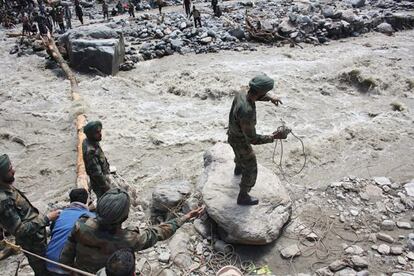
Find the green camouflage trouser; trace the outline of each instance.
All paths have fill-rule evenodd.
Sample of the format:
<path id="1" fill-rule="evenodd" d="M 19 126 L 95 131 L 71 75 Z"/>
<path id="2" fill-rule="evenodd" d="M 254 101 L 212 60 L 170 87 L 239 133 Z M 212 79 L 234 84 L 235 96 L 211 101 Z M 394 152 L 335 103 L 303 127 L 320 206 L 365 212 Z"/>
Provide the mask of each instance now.
<path id="1" fill-rule="evenodd" d="M 228 140 L 233 149 L 235 156 L 234 160 L 236 167 L 241 168 L 242 174 L 240 185 L 240 192 L 249 192 L 255 184 L 257 176 L 257 164 L 256 157 L 250 144 L 243 142 L 240 143 Z"/>
<path id="2" fill-rule="evenodd" d="M 22 248 L 33 253 L 45 257 L 47 243 L 46 236 L 46 230 L 40 230 L 34 237 L 30 237 L 31 241 L 23 241 L 17 242 Z M 30 266 L 33 270 L 35 272 L 35 276 L 47 276 L 48 274 L 45 261 L 31 255 L 24 253 L 27 258 Z"/>

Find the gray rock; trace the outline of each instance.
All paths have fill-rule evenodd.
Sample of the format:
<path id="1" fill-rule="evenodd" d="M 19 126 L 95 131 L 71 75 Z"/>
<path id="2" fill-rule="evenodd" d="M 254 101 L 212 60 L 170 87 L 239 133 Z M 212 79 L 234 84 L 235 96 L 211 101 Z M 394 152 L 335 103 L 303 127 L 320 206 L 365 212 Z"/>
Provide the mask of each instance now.
<path id="1" fill-rule="evenodd" d="M 368 262 L 365 258 L 358 256 L 352 256 L 351 259 L 351 263 L 352 263 L 354 268 L 360 269 L 367 268 L 368 266 Z"/>
<path id="2" fill-rule="evenodd" d="M 211 238 L 212 236 L 212 229 L 214 230 L 215 227 L 213 227 L 213 222 L 208 216 L 205 220 L 199 219 L 194 220 L 193 224 L 195 228 L 196 231 L 204 238 Z"/>
<path id="3" fill-rule="evenodd" d="M 334 274 L 334 276 L 355 276 L 357 272 L 354 269 L 350 268 L 346 268 L 344 269 L 339 271 Z"/>
<path id="4" fill-rule="evenodd" d="M 187 247 L 190 241 L 190 237 L 195 233 L 191 224 L 186 224 L 179 228 L 176 232 L 171 239 L 168 244 L 171 254 L 171 258 L 176 265 L 181 268 L 185 268 L 186 269 L 192 266 L 193 262 L 191 256 L 192 254 Z"/>
<path id="5" fill-rule="evenodd" d="M 382 23 L 377 26 L 377 30 L 378 32 L 390 35 L 393 33 L 394 33 L 394 31 L 393 27 L 389 24 L 385 22 L 383 23 Z"/>
<path id="6" fill-rule="evenodd" d="M 409 222 L 405 222 L 399 221 L 397 223 L 397 227 L 401 229 L 412 229 L 412 227 L 410 223 Z"/>
<path id="7" fill-rule="evenodd" d="M 330 18 L 334 17 L 334 10 L 333 8 L 329 6 L 325 6 L 322 10 L 322 13 L 325 18 Z"/>
<path id="8" fill-rule="evenodd" d="M 384 233 L 377 233 L 376 238 L 379 240 L 384 241 L 389 243 L 393 243 L 394 241 L 394 240 L 391 236 Z"/>
<path id="9" fill-rule="evenodd" d="M 381 186 L 386 185 L 391 185 L 391 182 L 389 178 L 385 177 L 374 177 L 373 179 L 375 183 Z"/>
<path id="10" fill-rule="evenodd" d="M 346 267 L 347 267 L 347 263 L 343 260 L 337 260 L 333 262 L 328 266 L 331 271 L 335 272 L 341 270 Z"/>
<path id="11" fill-rule="evenodd" d="M 163 252 L 158 256 L 158 260 L 163 263 L 168 263 L 170 259 L 171 254 L 168 252 Z"/>
<path id="12" fill-rule="evenodd" d="M 358 272 L 357 271 L 356 276 L 369 276 L 369 271 L 367 270 L 363 270 Z"/>
<path id="13" fill-rule="evenodd" d="M 408 196 L 414 197 L 414 182 L 411 182 L 406 184 L 405 183 L 404 188 Z"/>
<path id="14" fill-rule="evenodd" d="M 208 37 L 210 36 L 200 39 L 200 43 L 202 44 L 206 44 L 204 45 L 211 43 L 212 41 L 212 37 Z"/>
<path id="15" fill-rule="evenodd" d="M 354 8 L 360 8 L 364 6 L 365 6 L 365 0 L 351 0 L 351 3 Z"/>
<path id="16" fill-rule="evenodd" d="M 173 181 L 162 183 L 156 186 L 152 194 L 153 206 L 155 209 L 163 211 L 168 211 L 176 206 L 182 201 L 184 200 L 187 195 L 191 193 L 192 186 L 188 181 L 182 180 L 173 180 Z"/>
<path id="17" fill-rule="evenodd" d="M 334 274 L 328 267 L 324 267 L 319 269 L 315 272 L 317 276 L 333 276 Z"/>
<path id="18" fill-rule="evenodd" d="M 178 50 L 176 51 L 180 50 L 183 45 L 183 41 L 179 39 L 172 39 L 171 42 L 171 46 L 173 50 Z"/>
<path id="19" fill-rule="evenodd" d="M 289 20 L 285 20 L 277 27 L 279 27 L 279 31 L 283 33 L 281 34 L 288 35 L 296 30 L 295 26 L 292 25 Z"/>
<path id="20" fill-rule="evenodd" d="M 390 252 L 390 248 L 389 246 L 385 244 L 381 244 L 380 247 L 379 245 L 377 250 L 380 254 L 384 255 L 388 255 Z"/>
<path id="21" fill-rule="evenodd" d="M 407 242 L 407 246 L 409 250 L 414 251 L 414 233 L 410 233 L 408 236 Z"/>
<path id="22" fill-rule="evenodd" d="M 403 257 L 402 256 L 398 256 L 397 258 L 397 262 L 402 265 L 406 265 L 407 264 L 407 260 Z"/>
<path id="23" fill-rule="evenodd" d="M 408 252 L 410 253 L 407 253 L 406 257 L 410 260 L 414 260 L 414 253 L 412 252 Z"/>
<path id="24" fill-rule="evenodd" d="M 395 226 L 396 225 L 394 221 L 390 220 L 384 220 L 381 224 L 381 230 L 391 231 L 394 230 Z"/>
<path id="25" fill-rule="evenodd" d="M 242 28 L 235 28 L 237 29 L 233 29 L 229 31 L 229 34 L 234 37 L 235 37 L 240 40 L 244 39 L 245 38 L 245 34 Z"/>
<path id="26" fill-rule="evenodd" d="M 213 247 L 214 249 L 215 250 L 222 253 L 228 253 L 232 251 L 232 249 L 231 245 L 221 240 L 216 240 L 214 243 Z"/>
<path id="27" fill-rule="evenodd" d="M 401 255 L 403 252 L 403 248 L 399 246 L 392 246 L 390 250 L 390 253 L 394 255 Z"/>
<path id="28" fill-rule="evenodd" d="M 257 245 L 267 244 L 278 238 L 281 233 L 283 227 L 290 217 L 291 213 L 291 200 L 285 189 L 276 175 L 268 169 L 258 164 L 258 175 L 255 187 L 252 189 L 251 194 L 260 200 L 259 204 L 255 206 L 245 206 L 237 205 L 236 201 L 239 190 L 238 184 L 241 178 L 233 175 L 234 165 L 234 154 L 231 148 L 228 144 L 218 143 L 205 153 L 204 158 L 204 171 L 199 185 L 202 190 L 203 198 L 208 214 L 218 225 L 223 231 L 221 234 L 224 241 L 231 243 L 235 243 Z"/>
<path id="29" fill-rule="evenodd" d="M 280 252 L 283 258 L 289 259 L 301 255 L 301 252 L 299 246 L 296 244 L 292 244 L 280 250 Z"/>

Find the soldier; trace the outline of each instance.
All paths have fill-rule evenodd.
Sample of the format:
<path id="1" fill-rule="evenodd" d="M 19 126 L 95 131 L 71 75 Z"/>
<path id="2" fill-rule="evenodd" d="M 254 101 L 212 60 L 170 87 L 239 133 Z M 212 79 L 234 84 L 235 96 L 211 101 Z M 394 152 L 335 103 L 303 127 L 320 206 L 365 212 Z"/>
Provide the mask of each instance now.
<path id="1" fill-rule="evenodd" d="M 134 11 L 135 7 L 131 1 L 129 1 L 128 6 L 128 10 L 129 16 L 135 18 L 135 14 Z"/>
<path id="2" fill-rule="evenodd" d="M 46 232 L 46 228 L 50 223 L 58 218 L 60 211 L 55 211 L 51 212 L 46 215 L 40 214 L 38 210 L 33 206 L 22 192 L 13 186 L 15 171 L 7 154 L 0 155 L 0 226 L 15 236 L 16 243 L 24 249 L 41 256 L 45 255 L 46 244 L 47 240 Z M 35 273 L 35 276 L 41 276 L 48 275 L 45 262 L 30 255 L 26 254 L 29 264 Z"/>
<path id="3" fill-rule="evenodd" d="M 60 259 L 61 263 L 92 273 L 96 273 L 100 269 L 104 267 L 109 256 L 116 251 L 123 248 L 130 248 L 135 251 L 139 251 L 153 246 L 159 241 L 165 240 L 171 237 L 179 227 L 192 218 L 199 216 L 203 210 L 202 207 L 194 210 L 179 218 L 174 219 L 160 225 L 151 227 L 145 230 L 122 228 L 122 223 L 128 218 L 130 206 L 130 196 L 123 190 L 116 188 L 108 191 L 97 202 L 97 218 L 80 218 L 75 224 L 62 252 Z"/>
<path id="4" fill-rule="evenodd" d="M 190 11 L 191 4 L 191 0 L 184 0 L 183 3 L 185 10 L 187 18 L 188 17 L 190 16 L 191 10 Z"/>
<path id="5" fill-rule="evenodd" d="M 75 11 L 76 15 L 83 26 L 83 11 L 81 5 L 80 7 L 80 3 L 76 4 L 75 2 Z"/>
<path id="6" fill-rule="evenodd" d="M 67 4 L 65 7 L 64 5 L 64 16 L 66 23 L 66 25 L 68 29 L 72 29 L 71 21 L 72 15 L 70 8 Z"/>
<path id="7" fill-rule="evenodd" d="M 86 171 L 90 179 L 90 183 L 92 189 L 96 195 L 98 200 L 104 193 L 110 189 L 110 177 L 109 179 L 110 169 L 109 164 L 106 158 L 104 153 L 99 144 L 102 138 L 102 123 L 99 121 L 93 121 L 84 126 L 84 132 L 87 137 L 83 142 L 82 146 L 83 158 L 85 165 Z"/>
<path id="8" fill-rule="evenodd" d="M 240 186 L 240 191 L 237 200 L 237 204 L 242 205 L 255 205 L 259 203 L 258 199 L 251 197 L 248 193 L 255 184 L 257 175 L 257 161 L 251 145 L 255 145 L 268 143 L 272 143 L 276 139 L 286 139 L 288 133 L 275 131 L 272 135 L 262 135 L 256 134 L 255 126 L 256 124 L 256 112 L 255 101 L 270 101 L 277 106 L 281 101 L 277 98 L 266 95 L 267 92 L 274 88 L 274 80 L 265 75 L 260 75 L 253 78 L 249 83 L 249 88 L 248 93 L 237 93 L 233 101 L 229 116 L 228 141 L 232 147 L 235 154 L 235 165 L 234 175 L 242 175 Z"/>
<path id="9" fill-rule="evenodd" d="M 202 27 L 201 22 L 201 15 L 199 9 L 198 11 L 194 5 L 193 4 L 193 8 L 192 12 L 191 12 L 189 17 L 193 16 L 194 20 L 194 24 L 196 28 L 197 26 L 197 22 L 199 25 L 199 27 Z"/>
<path id="10" fill-rule="evenodd" d="M 107 19 L 107 20 L 109 19 L 109 15 L 108 6 L 106 2 L 104 1 L 102 6 L 103 16 L 104 16 L 104 20 Z"/>
<path id="11" fill-rule="evenodd" d="M 217 3 L 218 5 L 218 0 L 212 0 L 211 3 L 214 15 L 216 13 Z"/>

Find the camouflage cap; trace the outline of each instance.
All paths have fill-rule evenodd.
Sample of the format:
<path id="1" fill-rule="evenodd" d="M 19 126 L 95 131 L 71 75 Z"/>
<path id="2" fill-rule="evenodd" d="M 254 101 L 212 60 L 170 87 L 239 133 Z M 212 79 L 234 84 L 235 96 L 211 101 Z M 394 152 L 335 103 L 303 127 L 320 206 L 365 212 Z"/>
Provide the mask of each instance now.
<path id="1" fill-rule="evenodd" d="M 115 225 L 120 224 L 128 218 L 130 206 L 130 198 L 127 192 L 119 188 L 115 188 L 108 191 L 100 197 L 97 203 L 97 220 L 99 224 L 106 225 Z"/>
<path id="2" fill-rule="evenodd" d="M 255 77 L 249 82 L 249 86 L 252 91 L 253 92 L 260 95 L 266 94 L 269 91 L 273 89 L 274 85 L 274 80 L 266 75 L 262 74 L 264 75 L 259 75 Z"/>
<path id="3" fill-rule="evenodd" d="M 7 154 L 4 154 L 0 156 L 0 176 L 6 175 L 8 173 L 10 166 L 11 163 L 9 158 Z"/>
<path id="4" fill-rule="evenodd" d="M 83 130 L 85 134 L 88 138 L 93 138 L 94 135 L 99 128 L 102 129 L 102 123 L 99 121 L 93 121 L 89 122 L 85 125 Z"/>

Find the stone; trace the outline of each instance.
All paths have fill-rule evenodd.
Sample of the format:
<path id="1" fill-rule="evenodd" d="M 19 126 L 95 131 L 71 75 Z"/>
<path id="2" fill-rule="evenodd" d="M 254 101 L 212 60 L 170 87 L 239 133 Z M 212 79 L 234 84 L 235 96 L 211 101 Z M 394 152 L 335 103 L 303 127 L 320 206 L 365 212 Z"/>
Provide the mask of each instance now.
<path id="1" fill-rule="evenodd" d="M 217 252 L 226 253 L 224 254 L 231 252 L 232 250 L 232 246 L 229 244 L 221 240 L 216 240 L 214 243 L 213 247 Z"/>
<path id="2" fill-rule="evenodd" d="M 391 254 L 394 255 L 401 255 L 403 252 L 403 248 L 398 246 L 392 246 L 390 250 Z"/>
<path id="3" fill-rule="evenodd" d="M 344 269 L 339 271 L 334 274 L 334 276 L 355 276 L 357 272 L 354 269 L 350 268 L 346 268 Z"/>
<path id="4" fill-rule="evenodd" d="M 406 265 L 407 264 L 407 260 L 403 257 L 402 256 L 398 256 L 397 258 L 397 262 L 402 265 Z"/>
<path id="5" fill-rule="evenodd" d="M 184 180 L 174 180 L 162 183 L 156 186 L 152 194 L 153 206 L 156 210 L 166 211 L 170 210 L 176 206 L 181 202 L 191 193 L 192 187 L 188 181 Z"/>
<path id="6" fill-rule="evenodd" d="M 407 242 L 407 246 L 409 250 L 414 251 L 414 233 L 410 233 L 408 236 Z"/>
<path id="7" fill-rule="evenodd" d="M 207 218 L 203 220 L 201 219 L 195 219 L 193 223 L 194 226 L 196 231 L 204 238 L 210 238 L 212 237 L 212 233 L 211 231 L 216 227 L 213 227 L 213 222 L 208 216 Z"/>
<path id="8" fill-rule="evenodd" d="M 295 25 L 294 27 L 290 22 L 290 20 L 284 20 L 278 27 L 280 32 L 285 35 L 289 35 L 289 34 L 294 32 L 295 31 L 296 31 Z"/>
<path id="9" fill-rule="evenodd" d="M 364 258 L 356 255 L 351 257 L 351 263 L 352 263 L 354 268 L 360 269 L 367 268 L 368 266 L 368 261 Z"/>
<path id="10" fill-rule="evenodd" d="M 119 34 L 115 31 L 103 25 L 91 25 L 89 26 L 82 26 L 78 28 L 72 29 L 60 37 L 59 41 L 62 46 L 63 44 L 69 56 L 69 65 L 74 69 L 81 72 L 94 72 L 97 70 L 103 74 L 114 75 L 118 73 L 120 66 L 124 61 L 125 53 L 125 48 L 123 36 Z"/>
<path id="11" fill-rule="evenodd" d="M 328 267 L 324 267 L 319 269 L 315 272 L 317 276 L 333 276 L 334 274 Z"/>
<path id="12" fill-rule="evenodd" d="M 389 243 L 393 243 L 394 241 L 394 240 L 391 236 L 384 233 L 377 233 L 376 238 L 379 240 L 384 241 Z"/>
<path id="13" fill-rule="evenodd" d="M 385 244 L 381 244 L 378 248 L 377 250 L 380 254 L 384 255 L 388 255 L 390 252 L 390 248 L 389 246 Z"/>
<path id="14" fill-rule="evenodd" d="M 356 274 L 356 276 L 369 276 L 370 275 L 368 270 L 361 270 L 363 271 L 358 271 Z"/>
<path id="15" fill-rule="evenodd" d="M 179 39 L 172 39 L 171 41 L 171 45 L 172 49 L 177 51 L 180 50 L 183 45 L 183 41 Z"/>
<path id="16" fill-rule="evenodd" d="M 159 261 L 163 263 L 168 263 L 170 259 L 170 255 L 171 256 L 169 252 L 162 252 L 158 257 L 158 261 Z"/>
<path id="17" fill-rule="evenodd" d="M 412 229 L 412 227 L 410 223 L 408 222 L 398 221 L 397 223 L 397 227 L 401 229 Z"/>
<path id="18" fill-rule="evenodd" d="M 179 228 L 173 236 L 168 243 L 169 248 L 171 253 L 171 258 L 178 267 L 188 269 L 193 263 L 191 256 L 192 254 L 187 247 L 189 243 L 191 235 L 195 234 L 193 228 L 191 224 L 186 224 Z"/>
<path id="19" fill-rule="evenodd" d="M 334 10 L 333 8 L 329 6 L 325 6 L 322 10 L 322 13 L 325 18 L 330 18 L 334 17 Z"/>
<path id="20" fill-rule="evenodd" d="M 364 251 L 362 248 L 357 245 L 353 245 L 348 247 L 345 249 L 345 251 L 347 254 L 357 255 L 361 255 Z"/>
<path id="21" fill-rule="evenodd" d="M 414 182 L 411 182 L 406 184 L 405 183 L 404 188 L 408 196 L 414 197 Z"/>
<path id="22" fill-rule="evenodd" d="M 389 178 L 385 177 L 374 177 L 373 179 L 375 183 L 379 185 L 380 186 L 387 185 L 391 185 L 391 182 Z"/>
<path id="23" fill-rule="evenodd" d="M 328 266 L 331 271 L 335 272 L 341 270 L 346 267 L 347 267 L 347 263 L 343 260 L 337 260 L 333 262 Z"/>
<path id="24" fill-rule="evenodd" d="M 280 250 L 280 252 L 283 258 L 290 259 L 301 255 L 301 252 L 299 247 L 297 244 L 293 244 L 288 246 Z"/>
<path id="25" fill-rule="evenodd" d="M 351 3 L 354 8 L 360 8 L 364 6 L 365 6 L 365 0 L 351 0 Z"/>
<path id="26" fill-rule="evenodd" d="M 396 225 L 394 221 L 390 220 L 384 220 L 381 224 L 381 230 L 391 231 L 394 230 L 395 226 Z"/>
<path id="27" fill-rule="evenodd" d="M 240 40 L 245 39 L 245 34 L 243 29 L 241 28 L 236 28 L 231 30 L 230 29 L 229 34 L 234 37 L 235 37 Z"/>
<path id="28" fill-rule="evenodd" d="M 410 260 L 414 260 L 414 253 L 412 252 L 408 252 L 410 253 L 407 253 L 406 257 Z"/>
<path id="29" fill-rule="evenodd" d="M 237 205 L 236 201 L 239 191 L 239 185 L 240 177 L 233 175 L 234 165 L 234 154 L 229 144 L 217 143 L 204 154 L 204 171 L 199 183 L 198 188 L 202 190 L 203 200 L 208 214 L 218 225 L 221 230 L 220 234 L 223 240 L 230 243 L 234 243 L 254 245 L 261 245 L 270 243 L 279 237 L 283 227 L 287 222 L 291 215 L 291 200 L 288 194 L 278 178 L 273 172 L 258 163 L 258 173 L 256 185 L 251 191 L 251 195 L 257 197 L 260 201 L 258 205 L 252 206 L 245 206 Z"/>
<path id="30" fill-rule="evenodd" d="M 208 37 L 210 36 L 200 39 L 200 43 L 203 44 L 208 44 L 212 42 L 212 37 Z"/>
<path id="31" fill-rule="evenodd" d="M 381 33 L 388 34 L 386 35 L 390 35 L 395 32 L 394 31 L 393 27 L 389 24 L 385 22 L 380 24 L 377 27 L 377 31 Z"/>

